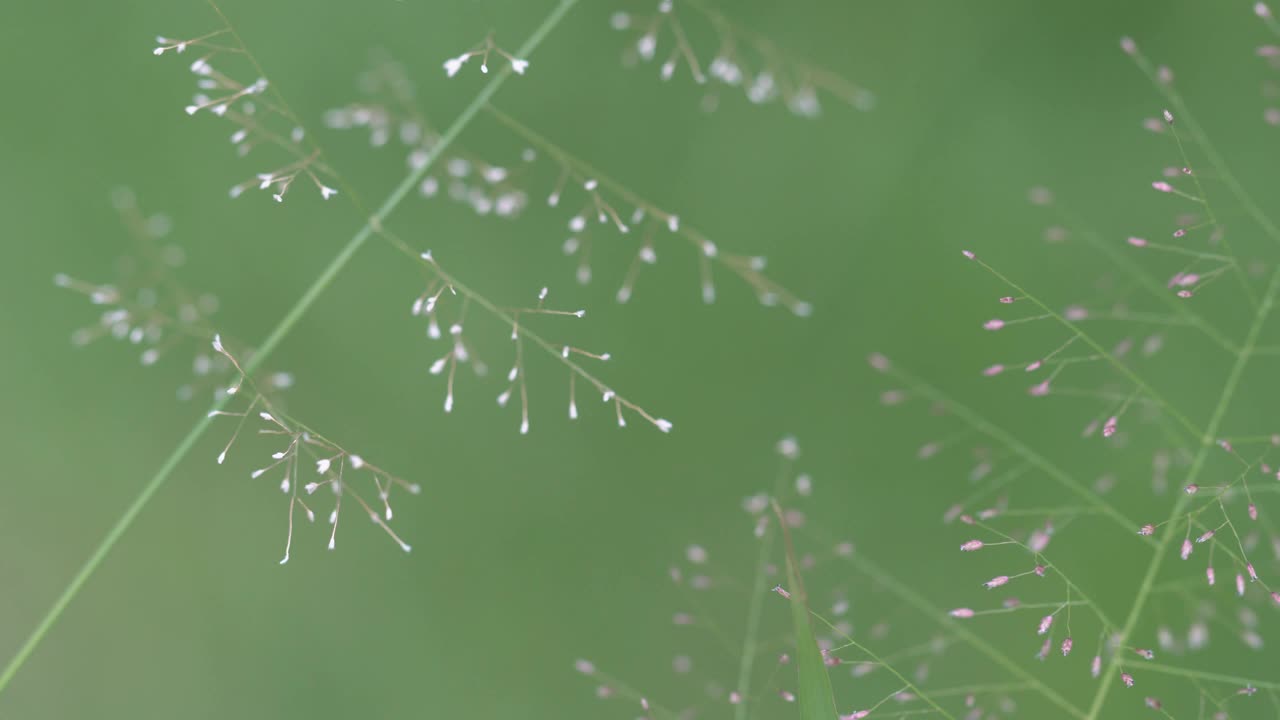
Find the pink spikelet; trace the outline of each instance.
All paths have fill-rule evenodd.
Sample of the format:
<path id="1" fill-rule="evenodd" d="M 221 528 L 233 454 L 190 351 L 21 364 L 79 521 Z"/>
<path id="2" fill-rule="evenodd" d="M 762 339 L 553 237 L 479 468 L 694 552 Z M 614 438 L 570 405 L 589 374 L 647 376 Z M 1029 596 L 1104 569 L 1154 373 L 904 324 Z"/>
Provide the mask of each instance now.
<path id="1" fill-rule="evenodd" d="M 1101 675 L 1101 671 L 1102 660 L 1100 655 L 1095 655 L 1091 662 L 1090 669 L 1092 677 L 1097 678 Z"/>
<path id="2" fill-rule="evenodd" d="M 974 539 L 964 543 L 960 547 L 961 551 L 968 552 L 976 551 L 982 548 L 984 545 L 981 540 Z"/>
<path id="3" fill-rule="evenodd" d="M 989 331 L 996 331 L 1002 329 L 1005 325 L 1005 321 L 998 318 L 994 318 L 984 323 L 983 328 Z"/>
<path id="4" fill-rule="evenodd" d="M 1216 574 L 1214 568 L 1210 566 L 1206 568 L 1206 573 L 1207 581 L 1209 586 L 1214 586 L 1216 582 Z"/>
<path id="5" fill-rule="evenodd" d="M 1153 524 L 1148 524 L 1143 526 L 1139 529 L 1138 534 L 1144 536 L 1148 536 L 1153 535 L 1155 528 Z"/>
<path id="6" fill-rule="evenodd" d="M 1106 422 L 1103 427 L 1102 432 L 1104 438 L 1109 438 L 1116 433 L 1118 418 L 1112 415 Z"/>
<path id="7" fill-rule="evenodd" d="M 988 589 L 993 589 L 1005 585 L 1010 581 L 1010 576 L 997 576 L 983 584 Z"/>
<path id="8" fill-rule="evenodd" d="M 1122 672 L 1120 677 L 1122 681 L 1126 687 L 1133 687 L 1134 683 L 1134 679 L 1132 675 L 1127 672 Z"/>
<path id="9" fill-rule="evenodd" d="M 969 608 L 957 608 L 950 611 L 949 615 L 954 618 L 963 619 L 971 618 L 975 616 L 975 611 Z"/>
<path id="10" fill-rule="evenodd" d="M 1037 631 L 1037 635 L 1044 635 L 1049 631 L 1054 619 L 1053 615 L 1045 615 L 1040 621 Z"/>
<path id="11" fill-rule="evenodd" d="M 1061 651 L 1063 656 L 1065 657 L 1069 655 L 1072 649 L 1073 645 L 1073 640 L 1071 637 L 1067 637 L 1062 641 L 1061 646 Z"/>
<path id="12" fill-rule="evenodd" d="M 1182 542 L 1180 554 L 1182 560 L 1187 560 L 1191 554 L 1194 546 L 1189 537 Z"/>

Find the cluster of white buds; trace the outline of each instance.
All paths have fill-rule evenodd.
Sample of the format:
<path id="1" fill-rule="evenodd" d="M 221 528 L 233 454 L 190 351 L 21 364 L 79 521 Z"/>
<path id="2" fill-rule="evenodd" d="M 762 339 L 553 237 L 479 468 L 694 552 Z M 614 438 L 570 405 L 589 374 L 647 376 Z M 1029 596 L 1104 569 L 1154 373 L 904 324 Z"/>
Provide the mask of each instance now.
<path id="1" fill-rule="evenodd" d="M 272 453 L 270 463 L 251 472 L 253 480 L 269 475 L 279 477 L 279 490 L 289 496 L 288 526 L 285 550 L 281 565 L 289 560 L 292 546 L 295 513 L 302 512 L 309 522 L 314 522 L 317 515 L 306 499 L 325 486 L 332 492 L 333 506 L 328 515 L 329 532 L 328 549 L 335 549 L 339 519 L 345 498 L 350 498 L 371 521 L 378 526 L 404 551 L 412 549 L 389 525 L 394 516 L 391 503 L 392 491 L 398 488 L 415 495 L 421 492 L 420 486 L 403 480 L 370 463 L 361 456 L 350 452 L 283 413 L 272 404 L 269 394 L 250 378 L 219 335 L 215 335 L 212 344 L 213 351 L 235 368 L 240 377 L 225 391 L 229 395 L 248 398 L 240 411 L 212 410 L 209 416 L 238 418 L 236 428 L 215 461 L 223 465 L 247 422 L 256 421 L 262 424 L 258 435 L 277 437 L 287 443 L 283 449 Z M 371 483 L 377 500 L 366 501 L 356 484 Z M 304 479 L 313 470 L 318 479 Z"/>
<path id="2" fill-rule="evenodd" d="M 453 78 L 472 57 L 481 57 L 480 70 L 486 75 L 489 71 L 489 60 L 491 54 L 497 54 L 508 61 L 513 72 L 523 76 L 529 67 L 529 60 L 518 58 L 494 44 L 491 36 L 475 48 L 459 55 L 448 59 L 443 63 L 443 67 L 448 77 Z"/>
<path id="3" fill-rule="evenodd" d="M 361 76 L 360 86 L 368 98 L 364 101 L 329 110 L 324 114 L 324 124 L 331 129 L 367 131 L 370 145 L 377 149 L 397 143 L 405 151 L 405 162 L 412 169 L 418 169 L 431 162 L 441 170 L 425 175 L 417 189 L 424 198 L 444 197 L 469 207 L 479 215 L 514 219 L 527 207 L 527 193 L 511 180 L 514 173 L 511 165 L 490 163 L 454 146 L 442 157 L 433 156 L 440 137 L 414 104 L 412 86 L 402 66 L 384 59 Z M 530 150 L 522 154 L 522 162 L 532 162 L 537 156 Z"/>
<path id="4" fill-rule="evenodd" d="M 592 251 L 594 241 L 601 232 L 611 235 L 610 245 L 616 245 L 616 235 L 634 239 L 635 253 L 614 297 L 620 304 L 634 298 L 640 273 L 646 268 L 656 265 L 660 256 L 656 247 L 669 236 L 690 244 L 698 261 L 702 301 L 708 304 L 714 302 L 717 296 L 713 273 L 715 267 L 725 269 L 749 285 L 763 306 L 782 305 L 801 317 L 812 313 L 811 306 L 765 275 L 766 258 L 724 252 L 715 242 L 683 222 L 678 214 L 661 208 L 614 181 L 603 179 L 587 164 L 509 116 L 494 109 L 493 114 L 534 147 L 525 153 L 530 161 L 539 155 L 548 159 L 552 169 L 545 174 L 548 180 L 555 178 L 546 195 L 546 203 L 550 208 L 565 209 L 567 237 L 562 244 L 564 255 L 577 257 L 576 278 L 581 285 L 593 280 Z"/>
<path id="5" fill-rule="evenodd" d="M 662 209 L 618 183 L 603 178 L 585 162 L 493 106 L 489 113 L 527 144 L 518 156 L 506 162 L 490 162 L 454 145 L 441 157 L 434 156 L 439 138 L 415 104 L 412 84 L 400 65 L 383 60 L 362 76 L 360 86 L 369 99 L 327 111 L 324 122 L 329 128 L 366 130 L 373 147 L 384 147 L 398 139 L 410 168 L 420 168 L 431 162 L 436 169 L 422 178 L 418 190 L 426 198 L 443 197 L 467 206 L 479 215 L 514 218 L 527 208 L 530 197 L 543 194 L 549 207 L 564 210 L 567 236 L 561 245 L 564 255 L 577 257 L 575 277 L 583 285 L 593 280 L 592 248 L 600 233 L 608 233 L 610 247 L 617 246 L 616 236 L 624 236 L 635 255 L 614 294 L 620 304 L 634 299 L 641 271 L 659 263 L 658 245 L 673 237 L 691 245 L 698 263 L 702 301 L 712 303 L 718 297 L 712 271 L 723 268 L 746 283 L 764 306 L 782 306 L 801 316 L 810 315 L 813 307 L 765 275 L 766 258 L 726 252 L 699 231 L 684 224 L 677 213 Z"/>
<path id="6" fill-rule="evenodd" d="M 677 16 L 672 0 L 660 0 L 657 12 L 648 17 L 618 11 L 609 18 L 612 29 L 630 34 L 631 40 L 624 53 L 624 64 L 650 63 L 658 59 L 660 47 L 669 40 L 670 47 L 659 65 L 659 76 L 664 81 L 672 80 L 681 64 L 685 65 L 692 80 L 700 86 L 712 81 L 720 85 L 741 90 L 752 104 L 764 104 L 781 100 L 790 112 L 800 117 L 813 118 L 821 113 L 820 91 L 835 95 L 859 110 L 868 110 L 875 106 L 875 97 L 870 91 L 848 82 L 834 74 L 788 56 L 763 36 L 743 29 L 718 12 L 694 3 L 687 4 L 703 17 L 707 35 L 715 35 L 718 49 L 704 70 L 692 43 L 693 35 Z M 712 89 L 704 96 L 703 107 L 711 111 L 718 106 L 718 96 Z"/>
<path id="7" fill-rule="evenodd" d="M 166 215 L 142 213 L 131 190 L 120 188 L 113 193 L 112 202 L 138 251 L 118 261 L 119 275 L 113 283 L 96 283 L 79 280 L 65 273 L 55 274 L 54 285 L 79 293 L 101 310 L 96 322 L 73 331 L 71 338 L 74 345 L 85 346 L 105 337 L 125 342 L 138 349 L 140 364 L 151 367 L 170 355 L 184 356 L 191 367 L 191 379 L 178 387 L 179 400 L 191 400 L 199 391 L 220 392 L 225 386 L 224 379 L 231 369 L 224 357 L 208 353 L 204 340 L 211 335 L 210 324 L 219 304 L 215 295 L 188 290 L 178 276 L 178 271 L 185 262 L 186 254 L 182 247 L 168 240 L 171 224 Z M 286 372 L 267 375 L 265 381 L 274 389 L 283 389 L 292 384 L 292 378 Z"/>
<path id="8" fill-rule="evenodd" d="M 496 398 L 498 405 L 504 408 L 518 395 L 521 412 L 519 430 L 522 435 L 530 432 L 530 401 L 527 380 L 526 348 L 529 343 L 554 357 L 569 370 L 568 415 L 575 421 L 579 416 L 577 383 L 583 381 L 600 393 L 604 402 L 613 404 L 618 425 L 626 426 L 628 412 L 637 414 L 663 432 L 671 431 L 671 422 L 651 415 L 642 408 L 619 395 L 579 364 L 582 359 L 607 363 L 612 354 L 593 352 L 567 344 L 551 344 L 522 324 L 528 316 L 585 317 L 587 311 L 554 309 L 547 306 L 548 289 L 544 287 L 538 292 L 536 304 L 526 307 L 492 309 L 499 318 L 510 325 L 510 338 L 515 346 L 512 364 L 505 376 L 507 385 Z M 455 383 L 459 364 L 470 364 L 478 377 L 487 376 L 487 366 L 478 360 L 464 335 L 464 319 L 472 297 L 469 292 L 460 292 L 438 267 L 431 252 L 421 255 L 424 268 L 437 270 L 427 289 L 412 302 L 411 315 L 427 319 L 426 335 L 430 340 L 448 342 L 448 349 L 428 367 L 429 374 L 446 377 L 444 411 L 451 413 L 455 403 Z M 442 299 L 460 296 L 462 301 L 449 309 L 452 320 L 441 320 Z"/>
<path id="9" fill-rule="evenodd" d="M 169 51 L 182 52 L 191 47 L 205 53 L 190 64 L 189 69 L 196 77 L 197 92 L 183 110 L 190 116 L 205 111 L 231 122 L 235 127 L 229 139 L 239 156 L 247 156 L 255 148 L 261 146 L 276 147 L 292 160 L 270 171 L 256 173 L 254 177 L 232 187 L 228 193 L 233 198 L 254 187 L 271 192 L 273 199 L 281 203 L 295 179 L 304 178 L 313 184 L 323 199 L 330 199 L 339 191 L 321 178 L 334 176 L 332 172 L 319 158 L 319 152 L 305 144 L 305 132 L 290 110 L 277 99 L 268 96 L 269 81 L 261 77 L 247 83 L 235 79 L 232 73 L 214 67 L 213 61 L 221 54 L 228 57 L 243 56 L 243 49 L 219 45 L 216 40 L 228 31 L 223 30 L 190 40 L 176 41 L 161 37 L 153 54 L 162 55 Z"/>

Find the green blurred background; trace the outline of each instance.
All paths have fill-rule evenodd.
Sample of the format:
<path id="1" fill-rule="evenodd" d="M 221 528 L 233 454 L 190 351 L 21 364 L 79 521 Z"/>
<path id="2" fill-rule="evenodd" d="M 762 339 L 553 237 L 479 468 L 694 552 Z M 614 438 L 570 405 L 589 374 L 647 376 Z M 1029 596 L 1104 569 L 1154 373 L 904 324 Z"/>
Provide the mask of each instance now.
<path id="1" fill-rule="evenodd" d="M 397 507 L 397 525 L 415 551 L 402 555 L 373 528 L 349 525 L 337 552 L 325 553 L 322 530 L 301 532 L 290 565 L 279 567 L 285 506 L 275 487 L 249 480 L 250 452 L 221 469 L 212 462 L 231 426 L 215 426 L 107 559 L 0 701 L 0 716 L 16 718 L 630 717 L 632 709 L 602 706 L 571 664 L 582 655 L 660 694 L 683 642 L 665 569 L 694 541 L 746 570 L 752 549 L 740 499 L 773 484 L 777 438 L 798 435 L 819 501 L 811 513 L 944 607 L 989 601 L 975 589 L 991 568 L 953 563 L 959 532 L 938 522 L 944 508 L 967 494 L 965 457 L 917 464 L 914 449 L 948 430 L 916 410 L 884 411 L 864 356 L 879 349 L 989 413 L 1059 459 L 1079 455 L 1078 428 L 1097 408 L 1070 407 L 1062 419 L 1027 401 L 1019 386 L 982 384 L 976 371 L 992 360 L 1035 353 L 1028 340 L 996 345 L 978 327 L 1003 291 L 958 255 L 971 247 L 1059 304 L 1090 297 L 1101 260 L 1078 245 L 1045 246 L 1045 215 L 1025 202 L 1027 187 L 1047 183 L 1107 236 L 1164 232 L 1169 206 L 1145 187 L 1173 156 L 1140 127 L 1161 101 L 1116 45 L 1123 33 L 1175 68 L 1181 86 L 1244 179 L 1264 189 L 1275 140 L 1261 123 L 1263 68 L 1252 53 L 1265 34 L 1243 2 L 727 2 L 723 12 L 876 93 L 878 109 L 863 114 L 828 100 L 823 117 L 809 122 L 727 93 L 711 115 L 685 75 L 663 85 L 652 68 L 623 69 L 609 15 L 624 4 L 585 0 L 536 52 L 529 75 L 506 84 L 496 104 L 735 251 L 769 256 L 771 276 L 815 304 L 808 320 L 758 306 L 747 289 L 724 278 L 716 305 L 700 304 L 693 258 L 670 254 L 625 307 L 611 302 L 625 257 L 603 258 L 595 284 L 582 289 L 559 251 L 564 218 L 536 206 L 518 223 L 481 218 L 449 202 L 410 198 L 393 217 L 393 227 L 487 296 L 514 305 L 548 284 L 563 306 L 591 308 L 585 322 L 544 324 L 546 335 L 614 353 L 603 377 L 677 425 L 670 437 L 635 423 L 623 432 L 595 406 L 578 425 L 563 419 L 562 372 L 550 361 L 532 365 L 534 433 L 518 436 L 515 415 L 493 406 L 497 385 L 464 385 L 453 417 L 440 413 L 441 384 L 424 371 L 436 354 L 406 310 L 421 288 L 417 271 L 380 242 L 371 242 L 296 327 L 270 364 L 296 373 L 291 411 L 372 460 L 424 485 L 426 493 Z M 350 208 L 300 195 L 279 206 L 258 192 L 230 202 L 225 189 L 252 171 L 226 145 L 224 124 L 180 112 L 191 91 L 185 60 L 151 56 L 153 35 L 194 36 L 218 25 L 202 2 L 18 3 L 9 3 L 0 33 L 6 93 L 0 145 L 0 209 L 7 252 L 0 269 L 3 488 L 0 492 L 0 655 L 9 656 L 120 512 L 203 410 L 172 398 L 186 371 L 181 362 L 141 369 L 133 351 L 104 344 L 73 350 L 68 333 L 95 318 L 82 298 L 52 287 L 54 272 L 105 281 L 128 243 L 108 200 L 113 187 L 132 186 L 145 209 L 167 213 L 188 256 L 187 284 L 220 296 L 219 326 L 241 338 L 261 339 L 359 225 Z M 375 47 L 408 65 L 426 112 L 444 126 L 483 83 L 473 67 L 449 82 L 439 64 L 490 33 L 514 48 L 552 7 L 548 0 L 224 3 L 224 9 L 350 183 L 378 199 L 403 175 L 401 155 L 319 127 L 323 110 L 358 99 L 355 80 Z M 1065 553 L 1102 603 L 1118 616 L 1147 556 L 1111 525 L 1082 519 Z M 1150 455 L 1075 459 L 1082 476 L 1138 477 L 1117 499 L 1130 513 L 1163 517 L 1168 502 L 1145 500 Z M 1180 365 L 1149 371 L 1202 422 L 1220 384 L 1177 386 Z M 513 147 L 508 132 L 483 114 L 459 141 L 478 153 Z M 1276 676 L 1276 654 L 1224 652 L 1214 668 Z M 1024 621 L 988 631 L 1029 666 L 1037 643 Z M 1092 691 L 1080 659 L 1072 673 L 1043 671 L 1083 705 Z M 1024 484 L 1021 504 L 1066 502 L 1056 487 Z M 865 583 L 868 625 L 892 601 Z M 490 356 L 507 353 L 501 328 L 493 328 Z M 841 679 L 840 697 L 875 700 Z M 716 49 L 704 33 L 696 44 L 705 58 Z"/>

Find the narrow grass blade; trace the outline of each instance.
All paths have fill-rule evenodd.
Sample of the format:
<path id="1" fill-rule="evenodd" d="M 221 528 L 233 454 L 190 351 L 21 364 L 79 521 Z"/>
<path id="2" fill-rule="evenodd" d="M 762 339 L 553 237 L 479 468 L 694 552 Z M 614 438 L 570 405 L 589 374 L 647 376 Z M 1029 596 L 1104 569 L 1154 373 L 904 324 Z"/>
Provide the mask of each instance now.
<path id="1" fill-rule="evenodd" d="M 838 717 L 829 675 L 813 632 L 806 594 L 797 564 L 788 529 L 781 509 L 775 499 L 772 503 L 783 536 L 786 553 L 786 563 L 796 648 L 796 661 L 798 673 L 798 701 L 801 720 L 834 720 Z"/>

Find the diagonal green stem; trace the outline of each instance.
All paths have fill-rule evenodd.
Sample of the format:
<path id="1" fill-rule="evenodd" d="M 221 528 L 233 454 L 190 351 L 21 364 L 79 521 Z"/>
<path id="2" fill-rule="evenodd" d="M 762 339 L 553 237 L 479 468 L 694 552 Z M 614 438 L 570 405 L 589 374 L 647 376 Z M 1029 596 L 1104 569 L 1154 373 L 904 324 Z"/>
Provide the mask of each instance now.
<path id="1" fill-rule="evenodd" d="M 1216 682 L 1242 687 L 1250 687 L 1272 690 L 1280 690 L 1280 682 L 1272 680 L 1264 680 L 1211 672 L 1207 672 L 1182 668 L 1175 666 L 1162 664 L 1157 662 L 1144 662 L 1142 666 L 1145 672 L 1152 672 L 1203 681 Z"/>
<path id="2" fill-rule="evenodd" d="M 334 280 L 354 255 L 374 233 L 380 230 L 384 221 L 510 76 L 510 68 L 505 68 L 491 78 L 435 144 L 426 162 L 409 173 L 332 260 L 279 322 L 244 366 L 245 374 L 252 375 L 263 364 L 319 296 Z M 207 414 L 192 427 L 105 535 L 0 674 L 0 694 L 2 694 L 84 585 L 155 494 L 161 488 L 211 424 L 213 418 Z M 561 0 L 520 48 L 519 56 L 527 58 L 575 4 L 578 0 Z M 209 411 L 221 410 L 231 398 L 224 396 L 214 402 Z M 217 5 L 211 2 L 216 12 L 227 22 Z"/>
<path id="3" fill-rule="evenodd" d="M 1195 483 L 1214 445 L 1214 437 L 1238 388 L 1243 372 L 1280 289 L 1280 268 L 1273 273 L 1260 306 L 1254 318 L 1240 352 L 1228 375 L 1220 398 L 1212 413 L 1199 449 L 1188 472 L 1187 484 Z M 1157 547 L 1116 642 L 1117 646 L 1125 646 L 1147 602 L 1164 559 L 1178 534 L 1165 531 Z M 1121 654 L 1117 652 L 1112 655 L 1093 699 L 1088 715 L 1088 720 L 1097 718 L 1114 679 Z M 1181 494 L 1170 515 L 1170 520 L 1177 518 L 1189 503 L 1191 495 Z"/>
<path id="4" fill-rule="evenodd" d="M 1122 527 L 1131 531 L 1139 525 L 1078 480 L 1012 434 L 935 387 L 894 365 L 884 371 L 889 375 L 908 385 L 913 391 L 944 407 L 947 412 L 963 421 L 971 427 L 1003 445 L 1030 465 L 1036 467 L 1062 486 L 1079 496 L 1100 512 L 1113 520 Z"/>

